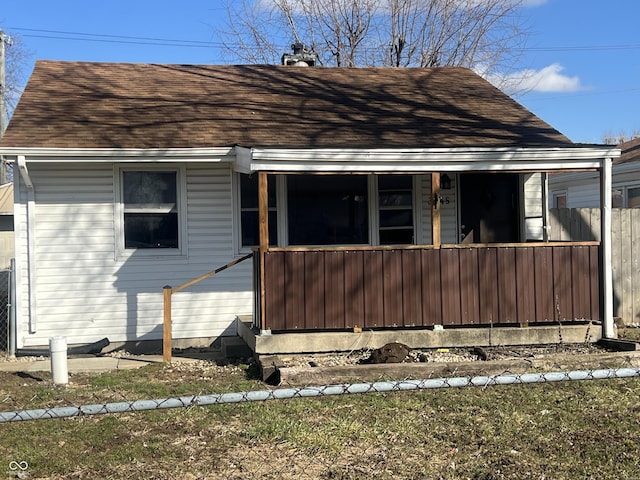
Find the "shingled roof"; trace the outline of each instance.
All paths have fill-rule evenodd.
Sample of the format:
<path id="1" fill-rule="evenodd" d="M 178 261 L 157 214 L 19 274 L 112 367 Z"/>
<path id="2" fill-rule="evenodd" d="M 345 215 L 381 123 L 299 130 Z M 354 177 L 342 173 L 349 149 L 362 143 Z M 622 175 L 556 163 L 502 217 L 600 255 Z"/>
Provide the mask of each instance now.
<path id="1" fill-rule="evenodd" d="M 619 146 L 621 150 L 621 156 L 613 161 L 616 164 L 628 163 L 640 161 L 640 138 L 636 138 L 629 141 L 621 143 Z"/>
<path id="2" fill-rule="evenodd" d="M 449 67 L 422 69 L 386 68 L 303 68 L 265 65 L 229 66 L 135 64 L 38 61 L 1 143 L 2 147 L 83 148 L 195 148 L 240 146 L 251 147 L 320 148 L 514 147 L 571 146 L 570 140 L 469 69 Z"/>

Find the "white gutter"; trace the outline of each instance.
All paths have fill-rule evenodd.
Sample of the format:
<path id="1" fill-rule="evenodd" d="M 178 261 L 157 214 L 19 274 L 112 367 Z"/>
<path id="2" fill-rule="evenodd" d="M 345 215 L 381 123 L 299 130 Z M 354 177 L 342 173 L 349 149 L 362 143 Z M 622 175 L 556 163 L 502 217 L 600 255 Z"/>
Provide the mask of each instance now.
<path id="1" fill-rule="evenodd" d="M 35 211 L 35 195 L 34 186 L 29 174 L 26 162 L 25 156 L 21 155 L 17 157 L 18 169 L 27 189 L 27 201 L 26 210 L 27 222 L 26 229 L 28 248 L 27 254 L 29 285 L 28 293 L 29 303 L 29 333 L 36 333 L 37 329 L 36 312 L 36 273 L 35 250 L 36 246 L 35 229 L 36 222 Z"/>
<path id="2" fill-rule="evenodd" d="M 414 149 L 305 149 L 253 148 L 243 154 L 244 159 L 241 165 L 236 165 L 237 170 L 248 171 L 329 171 L 370 172 L 407 171 L 417 172 L 426 171 L 455 172 L 488 170 L 501 171 L 547 171 L 571 169 L 597 169 L 601 167 L 603 157 L 619 157 L 620 149 L 606 146 L 592 146 L 584 147 L 558 148 L 436 148 Z"/>
<path id="3" fill-rule="evenodd" d="M 182 160 L 193 162 L 233 162 L 234 147 L 197 148 L 151 149 L 100 149 L 64 148 L 36 148 L 8 147 L 0 149 L 0 155 L 16 158 L 22 154 L 29 162 L 50 161 L 54 160 L 60 162 L 85 162 L 89 159 L 93 162 L 143 162 L 174 162 Z"/>

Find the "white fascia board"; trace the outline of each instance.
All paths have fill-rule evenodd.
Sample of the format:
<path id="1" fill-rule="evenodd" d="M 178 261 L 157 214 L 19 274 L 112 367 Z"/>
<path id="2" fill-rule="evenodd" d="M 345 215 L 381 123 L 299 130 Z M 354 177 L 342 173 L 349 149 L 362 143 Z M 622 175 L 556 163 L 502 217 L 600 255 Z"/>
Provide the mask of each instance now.
<path id="1" fill-rule="evenodd" d="M 447 171 L 451 172 L 491 170 L 516 171 L 544 171 L 568 169 L 582 169 L 601 168 L 604 158 L 614 158 L 620 155 L 620 149 L 605 147 L 577 147 L 568 148 L 438 148 L 416 149 L 373 149 L 369 150 L 353 149 L 278 149 L 252 148 L 249 168 L 244 163 L 243 168 L 249 171 L 300 171 L 311 172 L 316 171 L 383 172 L 406 171 Z"/>
<path id="2" fill-rule="evenodd" d="M 82 162 L 116 162 L 156 163 L 181 161 L 198 162 L 234 162 L 234 147 L 200 148 L 152 149 L 91 149 L 39 148 L 32 148 L 12 147 L 0 149 L 0 155 L 4 155 L 7 161 L 15 161 L 19 155 L 25 157 L 28 162 L 63 162 L 67 163 Z"/>

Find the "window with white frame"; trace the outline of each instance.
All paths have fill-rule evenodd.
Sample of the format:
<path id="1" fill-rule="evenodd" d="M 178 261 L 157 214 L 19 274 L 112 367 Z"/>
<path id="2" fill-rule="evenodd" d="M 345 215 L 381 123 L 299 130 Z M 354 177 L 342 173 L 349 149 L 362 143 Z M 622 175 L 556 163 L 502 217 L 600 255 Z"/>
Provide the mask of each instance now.
<path id="1" fill-rule="evenodd" d="M 629 185 L 617 185 L 612 187 L 612 208 L 640 208 L 640 185 L 634 184 Z"/>
<path id="2" fill-rule="evenodd" d="M 567 208 L 567 192 L 565 191 L 556 191 L 558 192 L 553 192 L 552 197 L 553 201 L 552 206 L 553 204 L 553 208 Z"/>
<path id="3" fill-rule="evenodd" d="M 269 236 L 271 245 L 292 245 L 366 245 L 370 244 L 399 245 L 415 243 L 415 193 L 412 175 L 312 175 L 296 174 L 283 177 L 276 183 L 276 177 L 268 176 L 269 216 Z M 241 249 L 259 244 L 258 232 L 257 175 L 238 174 L 239 180 L 236 184 L 241 192 L 237 194 Z M 281 200 L 278 204 L 279 213 L 276 208 L 276 199 Z"/>
<path id="4" fill-rule="evenodd" d="M 381 245 L 415 244 L 413 201 L 413 177 L 409 175 L 381 175 L 377 177 L 378 183 L 379 232 L 379 240 Z"/>
<path id="5" fill-rule="evenodd" d="M 121 173 L 120 193 L 121 197 L 123 245 L 125 250 L 141 249 L 166 250 L 172 250 L 179 249 L 180 245 L 179 190 L 178 171 L 170 169 L 164 170 L 145 170 L 123 169 Z"/>

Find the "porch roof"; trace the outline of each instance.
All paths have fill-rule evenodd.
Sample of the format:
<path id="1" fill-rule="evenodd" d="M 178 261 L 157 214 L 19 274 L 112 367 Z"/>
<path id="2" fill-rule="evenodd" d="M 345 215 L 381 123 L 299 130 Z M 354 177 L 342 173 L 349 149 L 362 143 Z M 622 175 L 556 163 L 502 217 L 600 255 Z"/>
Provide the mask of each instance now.
<path id="1" fill-rule="evenodd" d="M 569 139 L 468 68 L 453 67 L 431 68 L 297 68 L 268 65 L 223 66 L 138 64 L 38 61 L 0 145 L 0 153 L 13 153 L 21 149 L 144 150 L 207 149 L 225 147 L 309 149 L 357 149 L 555 147 L 576 147 Z"/>

